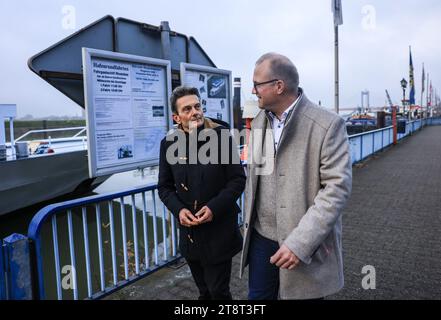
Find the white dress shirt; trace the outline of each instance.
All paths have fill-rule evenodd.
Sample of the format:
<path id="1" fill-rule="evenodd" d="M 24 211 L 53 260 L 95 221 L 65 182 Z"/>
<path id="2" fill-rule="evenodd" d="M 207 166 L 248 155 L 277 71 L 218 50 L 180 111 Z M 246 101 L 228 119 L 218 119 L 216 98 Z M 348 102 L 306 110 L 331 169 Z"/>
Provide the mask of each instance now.
<path id="1" fill-rule="evenodd" d="M 274 145 L 276 152 L 278 147 L 282 133 L 286 123 L 286 120 L 289 114 L 294 108 L 300 100 L 302 96 L 302 94 L 300 94 L 297 98 L 282 114 L 280 119 L 272 112 L 267 113 L 272 121 L 271 125 L 272 125 L 274 141 Z"/>

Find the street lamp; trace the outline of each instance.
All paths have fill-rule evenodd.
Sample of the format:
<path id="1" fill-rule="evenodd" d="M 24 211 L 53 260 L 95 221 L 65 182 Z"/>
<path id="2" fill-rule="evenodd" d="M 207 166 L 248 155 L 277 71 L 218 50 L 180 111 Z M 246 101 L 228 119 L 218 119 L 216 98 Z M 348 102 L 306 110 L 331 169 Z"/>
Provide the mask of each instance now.
<path id="1" fill-rule="evenodd" d="M 400 83 L 401 83 L 401 86 L 403 90 L 403 116 L 405 112 L 405 91 L 407 86 L 407 82 L 405 78 L 403 78 Z"/>

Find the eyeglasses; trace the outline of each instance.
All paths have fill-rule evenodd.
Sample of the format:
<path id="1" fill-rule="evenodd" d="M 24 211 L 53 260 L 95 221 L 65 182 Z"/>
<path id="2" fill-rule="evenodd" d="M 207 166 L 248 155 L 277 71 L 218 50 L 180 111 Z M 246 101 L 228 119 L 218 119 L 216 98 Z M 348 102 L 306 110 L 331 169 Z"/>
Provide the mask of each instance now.
<path id="1" fill-rule="evenodd" d="M 279 81 L 279 79 L 272 79 L 272 80 L 261 82 L 253 82 L 253 86 L 255 91 L 257 92 L 257 88 L 258 86 L 274 82 Z"/>

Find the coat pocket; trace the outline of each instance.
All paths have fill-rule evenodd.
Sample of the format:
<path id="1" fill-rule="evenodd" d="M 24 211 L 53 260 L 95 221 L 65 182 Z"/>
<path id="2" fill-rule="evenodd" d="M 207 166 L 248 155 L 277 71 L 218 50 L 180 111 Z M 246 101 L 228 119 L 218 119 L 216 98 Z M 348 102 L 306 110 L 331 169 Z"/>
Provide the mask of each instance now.
<path id="1" fill-rule="evenodd" d="M 319 262 L 322 263 L 328 258 L 332 251 L 334 247 L 333 244 L 333 235 L 331 234 L 321 243 L 314 253 L 312 257 Z"/>
<path id="2" fill-rule="evenodd" d="M 175 164 L 173 168 L 173 173 L 176 191 L 181 201 L 186 205 L 188 205 L 192 200 L 192 193 L 190 189 L 187 171 L 184 165 Z"/>
<path id="3" fill-rule="evenodd" d="M 321 263 L 323 263 L 326 259 L 328 255 L 328 254 L 322 243 L 315 252 L 313 256 L 313 259 Z"/>
<path id="4" fill-rule="evenodd" d="M 188 191 L 188 184 L 186 170 L 183 165 L 176 164 L 175 166 L 174 164 L 172 171 L 173 171 L 173 175 L 176 187 L 176 190 L 178 190 L 178 192 L 183 191 Z"/>

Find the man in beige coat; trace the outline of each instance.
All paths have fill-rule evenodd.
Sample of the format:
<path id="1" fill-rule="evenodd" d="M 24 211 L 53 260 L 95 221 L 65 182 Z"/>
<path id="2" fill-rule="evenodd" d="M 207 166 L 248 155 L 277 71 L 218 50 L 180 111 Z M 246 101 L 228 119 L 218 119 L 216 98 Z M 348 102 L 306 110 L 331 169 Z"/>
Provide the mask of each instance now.
<path id="1" fill-rule="evenodd" d="M 287 57 L 273 52 L 262 56 L 256 63 L 253 79 L 254 83 L 253 93 L 258 97 L 260 112 L 253 121 L 249 145 L 249 157 L 247 182 L 245 193 L 244 243 L 241 260 L 241 276 L 246 265 L 249 264 L 249 299 L 319 299 L 339 291 L 344 286 L 341 237 L 342 227 L 342 210 L 350 194 L 352 185 L 352 170 L 345 124 L 341 117 L 310 102 L 299 85 L 299 77 L 296 67 Z"/>

